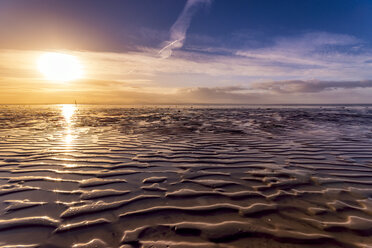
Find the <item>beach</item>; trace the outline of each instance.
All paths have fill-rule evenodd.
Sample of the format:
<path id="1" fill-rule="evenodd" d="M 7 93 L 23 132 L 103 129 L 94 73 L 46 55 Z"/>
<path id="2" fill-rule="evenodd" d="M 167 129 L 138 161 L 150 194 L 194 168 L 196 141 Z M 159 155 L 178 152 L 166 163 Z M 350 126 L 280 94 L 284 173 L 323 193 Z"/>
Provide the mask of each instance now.
<path id="1" fill-rule="evenodd" d="M 195 105 L 161 106 L 71 105 L 0 105 L 0 247 L 122 247 L 245 247 L 249 248 L 282 247 L 366 248 L 372 245 L 372 107 L 365 105 L 337 106 L 299 105 L 293 106 Z"/>

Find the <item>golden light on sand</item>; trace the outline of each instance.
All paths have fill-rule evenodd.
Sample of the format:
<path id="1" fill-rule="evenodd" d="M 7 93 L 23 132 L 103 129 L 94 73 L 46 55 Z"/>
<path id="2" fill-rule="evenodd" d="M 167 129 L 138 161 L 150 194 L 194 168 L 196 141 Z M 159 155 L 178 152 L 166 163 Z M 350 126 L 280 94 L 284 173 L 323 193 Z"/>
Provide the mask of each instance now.
<path id="1" fill-rule="evenodd" d="M 65 82 L 79 79 L 83 77 L 83 68 L 80 62 L 77 57 L 69 54 L 52 52 L 42 53 L 37 62 L 38 69 L 44 76 L 48 80 L 56 82 Z"/>
<path id="2" fill-rule="evenodd" d="M 71 134 L 67 134 L 64 139 L 65 143 L 68 145 L 70 145 L 73 139 L 72 135 Z"/>

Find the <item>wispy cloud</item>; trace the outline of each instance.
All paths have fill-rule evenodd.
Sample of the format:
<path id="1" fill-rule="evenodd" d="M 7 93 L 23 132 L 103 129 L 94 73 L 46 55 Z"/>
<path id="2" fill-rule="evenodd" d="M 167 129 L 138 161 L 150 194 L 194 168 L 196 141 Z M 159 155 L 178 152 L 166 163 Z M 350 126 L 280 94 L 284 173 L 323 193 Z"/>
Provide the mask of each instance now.
<path id="1" fill-rule="evenodd" d="M 197 9 L 203 5 L 209 5 L 212 0 L 188 0 L 182 12 L 176 21 L 171 28 L 170 33 L 170 39 L 164 47 L 159 51 L 159 55 L 163 58 L 167 58 L 171 56 L 174 49 L 178 49 L 182 47 L 186 38 L 186 33 L 190 25 L 193 16 Z"/>
<path id="2" fill-rule="evenodd" d="M 117 81 L 131 82 L 143 86 L 144 82 L 154 87 L 171 86 L 175 88 L 198 86 L 205 87 L 237 85 L 248 86 L 252 83 L 257 82 L 292 80 L 302 80 L 307 81 L 315 78 L 324 81 L 354 81 L 372 78 L 372 63 L 366 63 L 372 59 L 372 51 L 367 48 L 360 48 L 362 52 L 353 52 L 337 49 L 338 46 L 355 47 L 359 47 L 362 43 L 355 38 L 350 36 L 321 33 L 310 33 L 299 37 L 281 38 L 273 45 L 258 49 L 247 49 L 239 51 L 235 54 L 226 52 L 221 54 L 193 51 L 179 51 L 168 59 L 159 59 L 156 55 L 157 49 L 148 48 L 132 52 L 116 53 L 81 51 L 65 51 L 79 57 L 86 70 L 86 78 L 94 80 Z M 0 77 L 35 78 L 42 79 L 35 66 L 35 61 L 42 51 L 10 50 L 0 50 Z"/>
<path id="3" fill-rule="evenodd" d="M 368 88 L 372 88 L 372 80 L 348 81 L 330 81 L 310 80 L 306 81 L 302 80 L 288 80 L 290 81 L 285 81 L 254 83 L 250 89 L 257 90 L 262 90 L 285 94 L 292 93 L 316 93 L 324 91 L 334 90 L 339 89 L 345 89 Z"/>
<path id="4" fill-rule="evenodd" d="M 167 59 L 160 59 L 156 55 L 157 49 L 145 48 L 130 52 L 116 53 L 81 51 L 62 51 L 76 56 L 80 59 L 86 70 L 85 79 L 67 84 L 54 84 L 45 80 L 36 69 L 37 58 L 44 51 L 16 50 L 0 50 L 0 102 L 5 103 L 21 99 L 25 102 L 62 102 L 75 97 L 79 102 L 110 103 L 304 103 L 371 102 L 372 88 L 372 75 L 371 50 L 356 38 L 350 36 L 319 33 L 312 33 L 296 37 L 279 38 L 274 45 L 256 49 L 247 49 L 239 51 L 239 55 L 228 48 L 222 53 L 190 51 L 181 50 Z"/>
<path id="5" fill-rule="evenodd" d="M 355 57 L 351 56 L 350 51 L 351 50 L 355 51 L 360 48 L 361 41 L 352 36 L 339 34 L 334 34 L 322 32 L 313 32 L 291 37 L 287 37 L 277 38 L 272 46 L 255 49 L 238 50 L 235 54 L 239 56 L 243 56 L 255 60 L 285 66 L 292 66 L 312 68 L 318 68 L 327 66 L 331 63 L 344 63 Z"/>

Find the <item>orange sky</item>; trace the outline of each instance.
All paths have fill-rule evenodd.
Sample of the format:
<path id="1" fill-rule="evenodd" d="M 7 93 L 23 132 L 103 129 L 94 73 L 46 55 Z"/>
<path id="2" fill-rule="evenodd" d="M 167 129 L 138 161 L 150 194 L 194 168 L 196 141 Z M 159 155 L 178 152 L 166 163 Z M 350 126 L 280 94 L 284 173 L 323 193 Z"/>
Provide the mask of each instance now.
<path id="1" fill-rule="evenodd" d="M 301 1 L 296 2 L 298 9 L 304 8 L 300 16 L 282 15 L 279 19 L 266 7 L 275 6 L 285 13 L 292 9 L 273 1 L 237 1 L 233 4 L 222 1 L 200 0 L 177 1 L 165 0 L 160 5 L 152 1 L 113 1 L 109 3 L 95 0 L 85 1 L 2 0 L 0 7 L 0 104 L 17 104 L 74 103 L 116 104 L 228 103 L 233 104 L 310 103 L 372 103 L 372 49 L 369 40 L 370 25 L 366 23 L 371 20 L 367 1 L 362 1 L 365 12 L 350 12 L 346 19 L 345 13 L 353 9 L 337 5 L 337 21 L 346 25 L 335 25 L 325 16 L 311 12 Z M 48 52 L 58 52 L 75 56 L 81 62 L 84 76 L 76 80 L 60 82 L 49 80 L 38 70 L 37 62 L 40 56 Z M 335 11 L 334 6 L 313 6 L 325 12 L 328 7 Z M 353 24 L 356 28 L 348 28 L 347 24 Z M 349 1 L 352 6 L 359 4 Z M 252 15 L 244 15 L 249 10 Z"/>

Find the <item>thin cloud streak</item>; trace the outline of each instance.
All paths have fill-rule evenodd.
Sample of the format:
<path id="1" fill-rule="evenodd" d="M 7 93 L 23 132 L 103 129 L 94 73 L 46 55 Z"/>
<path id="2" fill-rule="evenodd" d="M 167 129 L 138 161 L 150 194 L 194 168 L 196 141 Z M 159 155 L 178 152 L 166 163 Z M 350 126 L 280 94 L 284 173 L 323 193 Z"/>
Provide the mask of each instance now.
<path id="1" fill-rule="evenodd" d="M 183 10 L 178 18 L 171 28 L 170 33 L 170 40 L 166 46 L 165 46 L 158 52 L 161 58 L 167 58 L 171 56 L 174 49 L 178 49 L 183 47 L 186 38 L 186 34 L 191 22 L 192 18 L 196 11 L 199 6 L 203 4 L 208 5 L 210 4 L 212 0 L 188 0 Z"/>
<path id="2" fill-rule="evenodd" d="M 307 81 L 301 80 L 291 80 L 287 81 L 267 82 L 257 83 L 253 84 L 250 89 L 257 90 L 262 90 L 274 92 L 283 94 L 300 93 L 315 93 L 332 90 L 339 89 L 344 89 L 367 88 L 372 88 L 372 80 L 348 81 L 327 81 L 311 80 Z"/>

